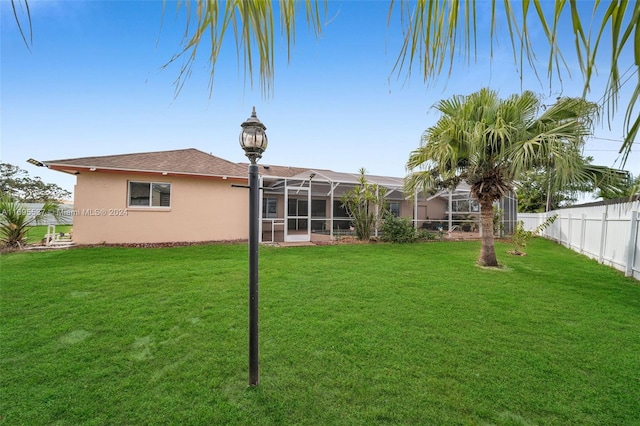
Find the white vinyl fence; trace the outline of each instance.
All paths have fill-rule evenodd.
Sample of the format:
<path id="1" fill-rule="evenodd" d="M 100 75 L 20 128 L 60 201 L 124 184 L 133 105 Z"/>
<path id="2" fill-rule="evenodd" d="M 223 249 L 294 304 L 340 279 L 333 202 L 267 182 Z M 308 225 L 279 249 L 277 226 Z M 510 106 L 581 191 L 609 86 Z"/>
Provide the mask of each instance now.
<path id="1" fill-rule="evenodd" d="M 573 250 L 596 260 L 600 263 L 613 267 L 640 281 L 640 243 L 639 239 L 640 215 L 640 201 L 634 201 L 616 200 L 616 202 L 603 202 L 565 208 L 545 213 L 530 214 L 518 213 L 518 220 L 523 221 L 525 230 L 534 229 L 548 218 L 556 214 L 558 215 L 554 223 L 541 232 L 544 237 L 551 239 Z"/>

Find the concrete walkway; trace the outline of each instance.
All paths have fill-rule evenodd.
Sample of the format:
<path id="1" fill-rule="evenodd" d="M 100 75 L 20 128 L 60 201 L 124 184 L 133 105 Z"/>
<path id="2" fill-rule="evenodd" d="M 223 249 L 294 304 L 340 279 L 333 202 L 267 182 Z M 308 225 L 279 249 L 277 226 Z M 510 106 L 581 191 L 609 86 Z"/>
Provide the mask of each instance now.
<path id="1" fill-rule="evenodd" d="M 308 241 L 304 241 L 300 242 L 281 242 L 273 243 L 273 246 L 278 247 L 298 247 L 311 246 L 315 246 L 317 245 L 312 242 Z"/>

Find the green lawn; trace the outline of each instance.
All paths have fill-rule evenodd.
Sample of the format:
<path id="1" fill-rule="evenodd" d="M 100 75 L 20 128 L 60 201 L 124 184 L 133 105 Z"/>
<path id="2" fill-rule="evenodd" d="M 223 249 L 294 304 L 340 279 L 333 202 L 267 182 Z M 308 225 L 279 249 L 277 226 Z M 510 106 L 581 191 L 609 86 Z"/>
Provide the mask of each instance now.
<path id="1" fill-rule="evenodd" d="M 261 248 L 260 303 L 260 387 L 247 388 L 247 245 L 198 246 L 166 249 L 93 248 L 1 255 L 0 350 L 0 423 L 33 425 L 122 424 L 371 425 L 376 424 L 639 425 L 640 417 L 640 283 L 543 239 L 530 242 L 526 258 L 507 255 L 510 246 L 500 243 L 496 247 L 504 271 L 485 270 L 473 265 L 480 249 L 477 242 L 354 245 L 288 248 Z"/>
<path id="2" fill-rule="evenodd" d="M 27 241 L 31 244 L 38 243 L 43 240 L 47 232 L 48 227 L 45 225 L 39 225 L 35 226 L 30 226 L 27 236 Z M 72 225 L 56 225 L 55 230 L 58 233 L 62 232 L 64 233 L 68 233 L 72 230 Z"/>

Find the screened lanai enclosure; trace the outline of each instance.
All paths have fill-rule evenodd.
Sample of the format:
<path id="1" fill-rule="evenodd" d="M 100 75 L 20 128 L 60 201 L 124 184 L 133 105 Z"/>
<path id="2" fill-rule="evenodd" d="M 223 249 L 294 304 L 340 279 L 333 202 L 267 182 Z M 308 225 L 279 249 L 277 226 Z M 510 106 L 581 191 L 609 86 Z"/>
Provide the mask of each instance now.
<path id="1" fill-rule="evenodd" d="M 480 207 L 478 201 L 470 195 L 470 186 L 466 183 L 462 181 L 454 191 L 440 191 L 428 199 L 439 198 L 447 201 L 446 216 L 441 220 L 435 221 L 432 219 L 426 220 L 428 228 L 435 228 L 445 227 L 463 232 L 471 232 L 478 231 L 480 227 Z M 495 234 L 500 237 L 512 234 L 517 220 L 517 196 L 512 190 L 504 197 L 494 204 L 494 214 L 496 225 Z"/>
<path id="2" fill-rule="evenodd" d="M 261 166 L 262 203 L 261 228 L 261 242 L 278 242 L 329 241 L 341 236 L 353 234 L 352 222 L 342 204 L 341 197 L 359 184 L 359 174 L 341 173 L 328 170 L 312 170 L 274 166 Z M 423 229 L 442 237 L 474 238 L 480 236 L 478 203 L 470 198 L 468 189 L 463 186 L 452 192 L 447 191 L 432 195 L 417 193 L 407 198 L 403 192 L 403 178 L 366 175 L 367 182 L 386 189 L 387 210 L 395 216 L 406 218 L 417 228 Z M 502 227 L 507 234 L 511 232 L 517 209 L 514 197 L 503 200 Z M 375 229 L 374 236 L 381 236 L 380 231 Z"/>

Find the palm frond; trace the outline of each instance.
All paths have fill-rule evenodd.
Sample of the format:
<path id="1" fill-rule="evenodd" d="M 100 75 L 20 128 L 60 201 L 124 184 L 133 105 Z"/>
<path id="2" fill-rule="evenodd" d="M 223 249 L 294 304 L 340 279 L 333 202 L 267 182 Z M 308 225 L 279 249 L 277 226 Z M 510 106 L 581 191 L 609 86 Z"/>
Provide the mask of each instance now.
<path id="1" fill-rule="evenodd" d="M 272 0 L 252 1 L 232 0 L 222 3 L 215 0 L 186 0 L 178 3 L 178 10 L 183 9 L 186 16 L 186 24 L 182 47 L 164 66 L 165 68 L 179 60 L 182 60 L 177 78 L 174 82 L 177 96 L 190 76 L 197 57 L 199 47 L 203 44 L 210 44 L 210 50 L 208 59 L 211 66 L 209 85 L 210 95 L 213 91 L 216 64 L 226 35 L 231 27 L 233 33 L 238 61 L 242 60 L 245 79 L 253 87 L 255 62 L 259 62 L 258 69 L 259 83 L 264 97 L 271 96 L 273 90 L 274 68 L 275 61 L 274 56 L 274 9 Z M 279 1 L 280 26 L 287 44 L 287 57 L 291 58 L 291 49 L 295 42 L 296 18 L 301 2 L 290 0 Z M 306 19 L 316 36 L 321 35 L 323 18 L 326 12 L 326 0 L 305 0 Z"/>
<path id="2" fill-rule="evenodd" d="M 472 193 L 478 198 L 486 201 L 497 200 L 513 187 L 520 176 L 529 171 L 546 169 L 555 189 L 580 186 L 593 188 L 596 182 L 616 184 L 619 173 L 604 167 L 590 165 L 582 155 L 585 137 L 590 134 L 594 118 L 598 111 L 597 105 L 580 98 L 563 98 L 540 114 L 539 99 L 531 92 L 513 95 L 503 100 L 498 97 L 495 91 L 483 89 L 467 96 L 457 96 L 438 102 L 437 109 L 443 114 L 436 123 L 424 132 L 420 147 L 412 152 L 407 163 L 408 174 L 405 184 L 407 190 L 438 188 L 455 179 L 465 179 L 471 186 Z"/>
<path id="3" fill-rule="evenodd" d="M 640 114 L 633 114 L 640 94 L 640 1 L 630 2 L 626 0 L 596 1 L 590 15 L 580 14 L 578 0 L 556 0 L 551 8 L 550 3 L 537 0 L 528 0 L 517 2 L 509 0 L 491 0 L 491 30 L 487 33 L 492 58 L 494 40 L 497 35 L 493 28 L 498 20 L 505 21 L 511 43 L 514 58 L 522 77 L 524 60 L 537 75 L 537 59 L 529 36 L 541 29 L 548 43 L 547 73 L 550 81 L 555 76 L 561 80 L 564 72 L 571 76 L 570 69 L 559 46 L 559 39 L 573 33 L 576 56 L 584 82 L 584 96 L 590 91 L 592 79 L 596 71 L 596 59 L 609 54 L 608 82 L 602 97 L 602 103 L 606 108 L 609 121 L 616 114 L 621 87 L 629 80 L 621 80 L 620 67 L 631 57 L 624 52 L 630 45 L 633 53 L 633 71 L 638 74 L 630 101 L 626 108 L 624 124 L 624 141 L 620 149 L 625 163 L 640 128 Z M 398 75 L 411 75 L 414 62 L 420 64 L 425 82 L 433 81 L 442 73 L 444 64 L 458 55 L 463 56 L 467 62 L 476 57 L 476 49 L 469 49 L 481 35 L 477 33 L 478 10 L 468 2 L 451 2 L 444 0 L 420 1 L 412 8 L 413 2 L 409 0 L 391 1 L 390 13 L 396 7 L 400 10 L 404 39 L 392 72 Z M 529 25 L 529 8 L 532 3 L 538 25 Z M 455 30 L 462 33 L 466 42 L 461 46 L 456 43 Z M 570 16 L 571 26 L 560 25 L 562 18 L 567 12 Z M 610 45 L 601 48 L 604 33 L 610 38 Z M 591 20 L 596 23 L 593 35 L 590 28 Z M 514 12 L 519 3 L 521 7 L 520 16 Z"/>
<path id="4" fill-rule="evenodd" d="M 590 91 L 592 79 L 596 70 L 596 60 L 604 55 L 611 55 L 607 85 L 601 99 L 606 108 L 608 121 L 616 114 L 621 87 L 630 80 L 621 80 L 620 68 L 630 58 L 625 49 L 630 48 L 633 53 L 632 75 L 636 75 L 636 83 L 624 116 L 624 141 L 620 148 L 624 165 L 640 128 L 640 114 L 633 113 L 640 95 L 640 1 L 614 0 L 607 2 L 596 1 L 590 16 L 580 15 L 578 0 L 556 0 L 552 9 L 542 0 L 503 1 L 491 0 L 491 30 L 487 33 L 492 59 L 494 39 L 498 36 L 494 29 L 498 20 L 506 22 L 514 58 L 522 78 L 525 60 L 537 76 L 537 61 L 530 35 L 541 29 L 548 42 L 547 72 L 550 82 L 554 75 L 561 80 L 564 71 L 570 76 L 570 70 L 557 41 L 568 32 L 573 33 L 576 56 L 584 82 L 584 96 Z M 184 60 L 175 81 L 177 95 L 190 75 L 200 44 L 208 38 L 210 45 L 209 61 L 211 65 L 209 88 L 212 93 L 215 67 L 229 25 L 233 28 L 238 59 L 243 58 L 245 76 L 253 84 L 254 57 L 258 60 L 260 85 L 264 96 L 269 96 L 273 90 L 274 66 L 274 13 L 272 0 L 253 1 L 231 0 L 224 2 L 224 10 L 217 0 L 187 0 L 178 2 L 178 9 L 184 8 L 186 15 L 186 26 L 182 49 L 168 61 L 165 67 L 180 59 Z M 477 21 L 479 12 L 474 1 L 422 0 L 391 0 L 388 15 L 390 20 L 395 8 L 399 10 L 403 39 L 392 73 L 409 77 L 416 62 L 421 66 L 424 80 L 430 82 L 441 74 L 446 63 L 450 75 L 456 55 L 462 54 L 467 63 L 476 58 L 478 33 Z M 291 58 L 291 47 L 295 42 L 296 15 L 298 2 L 294 0 L 281 0 L 280 4 L 280 24 L 287 43 L 287 57 Z M 28 0 L 11 0 L 12 10 L 21 35 L 28 48 L 32 42 L 32 26 Z M 323 12 L 328 7 L 320 7 L 321 0 L 305 0 L 306 20 L 317 36 L 321 33 Z M 28 21 L 29 37 L 28 41 L 16 5 L 23 5 Z M 532 3 L 539 26 L 529 26 L 529 9 Z M 601 50 L 601 42 L 605 33 L 609 33 L 610 45 Z M 571 26 L 560 25 L 564 13 L 570 14 Z M 595 21 L 595 36 L 585 24 L 589 20 Z M 521 8 L 520 14 L 516 13 L 518 3 Z M 465 41 L 458 43 L 460 37 Z"/>
<path id="5" fill-rule="evenodd" d="M 51 201 L 46 201 L 41 209 L 36 215 L 29 217 L 27 211 L 22 204 L 15 200 L 8 194 L 3 194 L 0 198 L 0 246 L 4 246 L 18 248 L 22 248 L 26 243 L 27 234 L 30 226 L 41 223 L 48 215 L 52 215 L 56 219 L 61 219 L 61 212 L 58 208 L 58 204 Z"/>
<path id="6" fill-rule="evenodd" d="M 33 29 L 29 4 L 28 0 L 11 0 L 11 5 L 14 17 L 19 30 L 21 36 L 28 50 L 31 50 L 31 46 L 33 43 Z M 21 21 L 19 14 L 17 10 L 16 4 L 20 5 L 24 5 L 24 8 L 27 19 L 28 27 L 29 40 L 28 40 L 23 27 Z"/>

